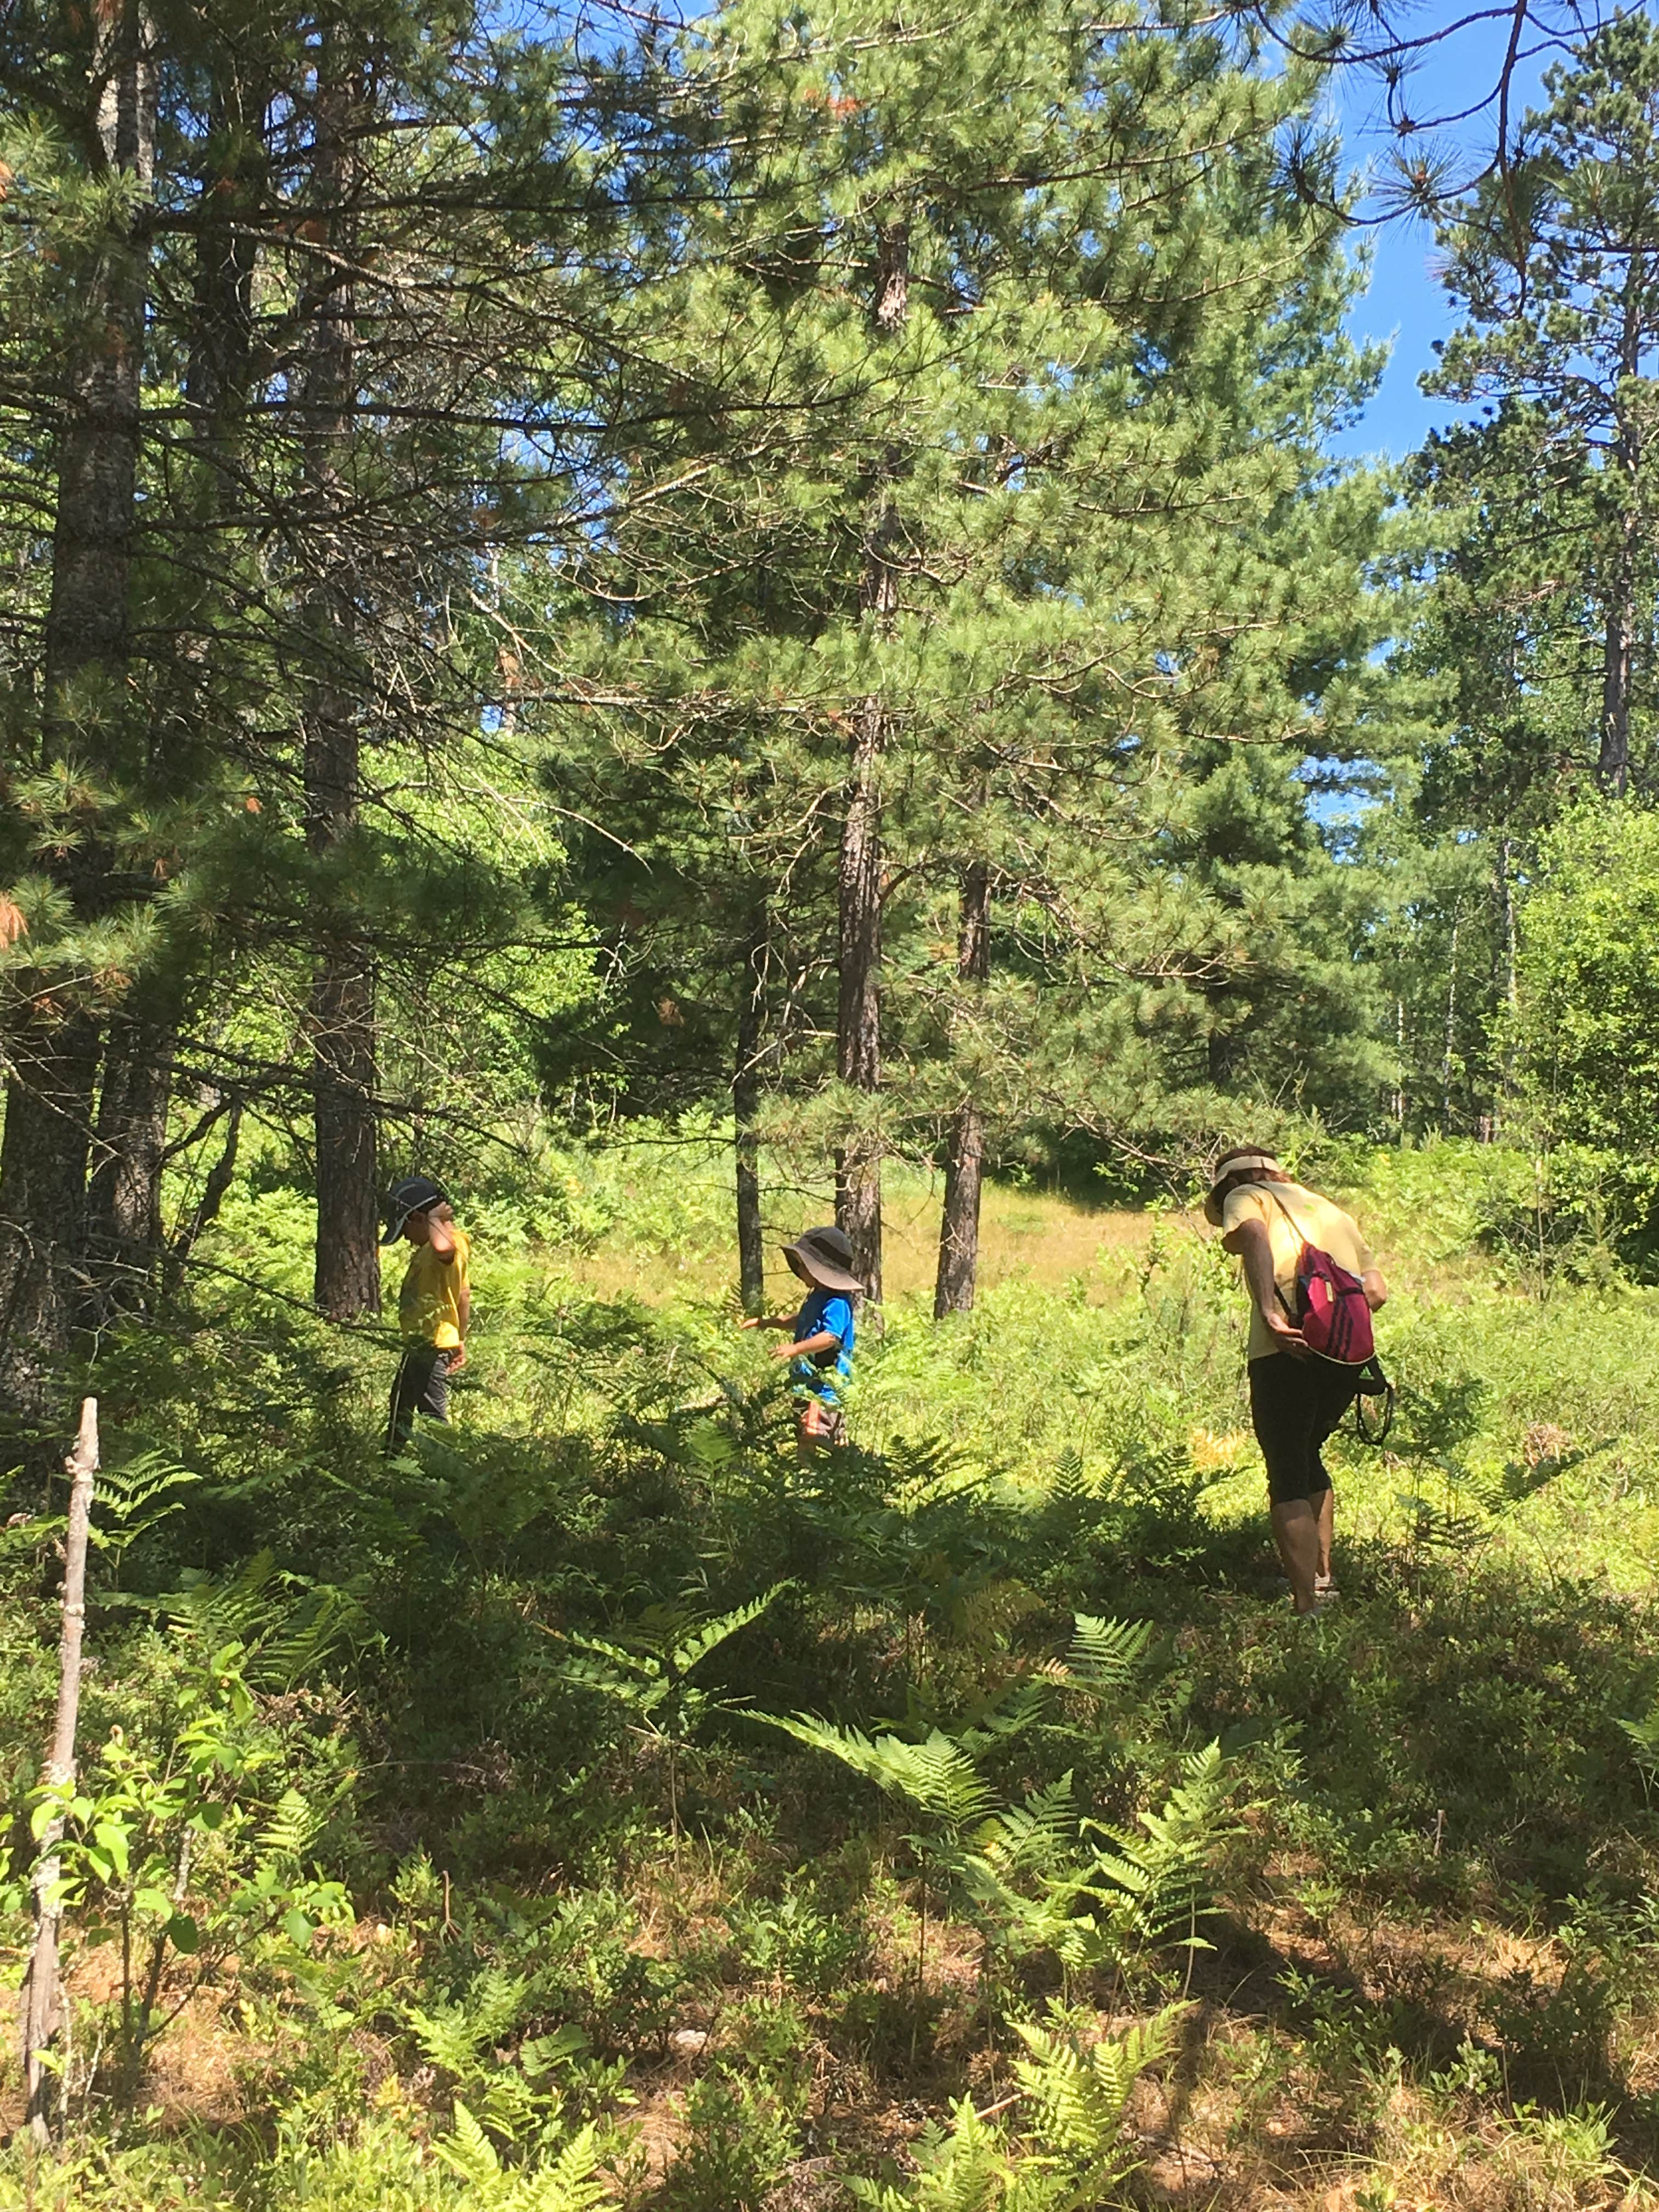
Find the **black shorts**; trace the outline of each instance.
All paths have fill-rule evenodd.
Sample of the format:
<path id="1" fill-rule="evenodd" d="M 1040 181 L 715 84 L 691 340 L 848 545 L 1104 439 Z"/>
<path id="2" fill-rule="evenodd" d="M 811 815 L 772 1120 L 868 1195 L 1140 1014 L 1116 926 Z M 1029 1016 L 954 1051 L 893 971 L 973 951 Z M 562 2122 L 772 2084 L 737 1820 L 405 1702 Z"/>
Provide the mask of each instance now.
<path id="1" fill-rule="evenodd" d="M 386 1441 L 387 1451 L 395 1451 L 410 1438 L 416 1411 L 446 1424 L 449 1419 L 447 1377 L 453 1351 L 422 1343 L 406 1347 L 393 1382 L 390 1401 Z"/>
<path id="2" fill-rule="evenodd" d="M 1283 1352 L 1255 1358 L 1249 1364 L 1252 1422 L 1267 1467 L 1270 1501 L 1274 1504 L 1310 1500 L 1333 1487 L 1322 1458 L 1322 1447 L 1338 1425 L 1359 1390 L 1358 1372 L 1315 1358 L 1302 1358 Z"/>

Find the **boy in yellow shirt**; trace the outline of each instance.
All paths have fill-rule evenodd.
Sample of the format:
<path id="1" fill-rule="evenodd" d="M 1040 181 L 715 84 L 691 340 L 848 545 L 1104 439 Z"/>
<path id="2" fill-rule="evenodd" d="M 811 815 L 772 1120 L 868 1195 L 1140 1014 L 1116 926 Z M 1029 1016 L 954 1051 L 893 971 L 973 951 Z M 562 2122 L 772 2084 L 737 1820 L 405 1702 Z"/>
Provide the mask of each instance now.
<path id="1" fill-rule="evenodd" d="M 391 1395 L 386 1450 L 392 1455 L 409 1442 L 417 1411 L 441 1422 L 448 1422 L 448 1377 L 465 1363 L 465 1340 L 470 1319 L 469 1239 L 456 1223 L 446 1194 L 428 1177 L 412 1176 L 399 1182 L 387 1196 L 385 1248 L 404 1239 L 415 1247 L 399 1292 L 399 1327 L 404 1346 Z"/>

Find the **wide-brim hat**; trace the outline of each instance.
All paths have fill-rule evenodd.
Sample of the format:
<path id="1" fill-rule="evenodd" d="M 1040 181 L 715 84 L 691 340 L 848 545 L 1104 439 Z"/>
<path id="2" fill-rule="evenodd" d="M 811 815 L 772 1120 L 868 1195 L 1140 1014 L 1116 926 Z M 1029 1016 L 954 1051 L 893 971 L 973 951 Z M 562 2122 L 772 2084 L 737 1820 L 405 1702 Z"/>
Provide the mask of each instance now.
<path id="1" fill-rule="evenodd" d="M 444 1190 L 429 1178 L 417 1176 L 401 1180 L 388 1192 L 384 1208 L 387 1228 L 380 1241 L 382 1247 L 395 1244 L 402 1235 L 408 1218 L 414 1213 L 423 1212 L 438 1204 L 448 1202 Z"/>
<path id="2" fill-rule="evenodd" d="M 837 1226 L 824 1225 L 805 1231 L 794 1243 L 781 1248 L 786 1256 L 795 1260 L 818 1287 L 851 1293 L 863 1293 L 866 1285 L 851 1271 L 854 1255 L 848 1237 Z"/>
<path id="3" fill-rule="evenodd" d="M 1212 1227 L 1223 1226 L 1223 1187 L 1236 1178 L 1267 1172 L 1282 1175 L 1285 1172 L 1279 1160 L 1271 1153 L 1255 1148 L 1246 1148 L 1224 1155 L 1217 1165 L 1213 1184 L 1202 1203 L 1203 1216 Z"/>

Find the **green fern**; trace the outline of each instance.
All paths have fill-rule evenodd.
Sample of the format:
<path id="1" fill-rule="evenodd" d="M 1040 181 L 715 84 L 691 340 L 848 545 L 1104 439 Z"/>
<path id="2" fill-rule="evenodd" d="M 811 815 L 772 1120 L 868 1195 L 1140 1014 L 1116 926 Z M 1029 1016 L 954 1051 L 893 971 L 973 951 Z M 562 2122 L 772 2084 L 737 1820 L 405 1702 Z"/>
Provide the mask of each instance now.
<path id="1" fill-rule="evenodd" d="M 713 1651 L 760 1617 L 788 1585 L 782 1583 L 720 1615 L 699 1619 L 678 1607 L 652 1607 L 631 1626 L 627 1644 L 573 1632 L 546 1632 L 572 1647 L 576 1656 L 563 1661 L 558 1669 L 562 1680 L 599 1692 L 626 1708 L 639 1732 L 659 1741 L 666 1752 L 671 1822 L 677 1840 L 679 1833 L 678 1762 L 680 1746 L 715 1703 L 690 1684 L 689 1677 Z"/>
<path id="2" fill-rule="evenodd" d="M 183 1510 L 184 1501 L 179 1492 L 199 1483 L 201 1476 L 178 1465 L 163 1451 L 154 1450 L 137 1455 L 124 1465 L 101 1469 L 97 1485 L 96 1522 L 90 1536 L 98 1549 L 117 1557 L 167 1518 Z"/>
<path id="3" fill-rule="evenodd" d="M 595 2128 L 591 2124 L 583 2128 L 567 2142 L 550 2166 L 529 2185 L 526 2212 L 589 2212 L 609 2200 L 609 2191 L 597 2178 L 602 2155 Z"/>
<path id="4" fill-rule="evenodd" d="M 876 2212 L 1042 2212 L 1039 2200 L 1021 2201 L 1009 2194 L 1016 2181 L 1016 2168 L 999 2132 L 978 2114 L 969 2097 L 953 2106 L 949 2130 L 933 2124 L 923 2133 L 916 2149 L 918 2170 L 913 2179 L 897 2184 L 852 2180 L 848 2185 L 854 2202 Z"/>
<path id="5" fill-rule="evenodd" d="M 1066 1685 L 1098 1699 L 1115 1694 L 1128 1681 L 1152 1638 L 1151 1623 L 1125 1622 L 1079 1613 L 1074 1616 L 1074 1635 L 1066 1660 Z"/>
<path id="6" fill-rule="evenodd" d="M 257 1840 L 262 1858 L 294 1864 L 302 1860 L 311 1848 L 322 1823 L 299 1791 L 291 1787 L 283 1792 Z"/>
<path id="7" fill-rule="evenodd" d="M 1119 1957 L 1127 1964 L 1139 1949 L 1152 1950 L 1176 1939 L 1190 1948 L 1204 1948 L 1196 1923 L 1207 1910 L 1203 1899 L 1216 1844 L 1237 1826 L 1224 1817 L 1228 1781 L 1218 1743 L 1213 1742 L 1182 1761 L 1182 1777 L 1161 1808 L 1139 1814 L 1145 1838 L 1088 1823 L 1089 1829 L 1112 1847 L 1100 1852 L 1084 1893 L 1104 1906 Z"/>
<path id="8" fill-rule="evenodd" d="M 1056 2212 L 1098 2203 L 1141 2162 L 1123 2140 L 1122 2118 L 1137 2079 L 1172 2048 L 1182 2008 L 1172 2006 L 1118 2037 L 1105 2039 L 1085 2051 L 1072 2038 L 1031 2023 L 1016 2023 L 1031 2056 L 1016 2063 L 1015 2073 L 1032 2107 L 1030 2127 L 1045 2160 L 1053 2162 L 1060 2187 L 1048 2201 Z"/>
<path id="9" fill-rule="evenodd" d="M 438 2138 L 432 2147 L 436 2156 L 452 2171 L 476 2187 L 486 2190 L 501 2177 L 501 2160 L 482 2126 L 465 2104 L 458 2100 L 454 2106 L 454 2125 L 450 2136 Z"/>
<path id="10" fill-rule="evenodd" d="M 975 1768 L 970 1753 L 938 1729 L 918 1744 L 889 1733 L 873 1740 L 856 1729 L 844 1729 L 805 1715 L 794 1717 L 758 1716 L 813 1749 L 827 1753 L 888 1794 L 905 1801 L 955 1836 L 994 1810 L 994 1795 Z"/>
<path id="11" fill-rule="evenodd" d="M 1073 1800 L 1073 1775 L 1070 1771 L 1029 1795 L 1023 1805 L 993 1816 L 977 1838 L 984 1855 L 994 1863 L 1015 1870 L 1045 1869 L 1055 1864 L 1077 1832 L 1077 1816 Z"/>
<path id="12" fill-rule="evenodd" d="M 1029 2024 L 1019 2028 L 1030 2054 L 1015 2066 L 1024 2100 L 1016 2132 L 998 2128 L 966 2098 L 953 2107 L 949 2129 L 931 2128 L 920 2141 L 915 2176 L 899 2183 L 852 2182 L 851 2194 L 869 2212 L 1090 2212 L 1109 2198 L 1139 2161 L 1124 2137 L 1123 2116 L 1137 2078 L 1171 2049 L 1179 2008 L 1175 2007 L 1125 2034 L 1083 2050 L 1068 2036 Z"/>
<path id="13" fill-rule="evenodd" d="M 762 1616 L 787 1585 L 780 1583 L 756 1598 L 696 1627 L 691 1634 L 675 1644 L 666 1654 L 666 1664 L 671 1678 L 678 1679 L 689 1674 L 715 1649 Z"/>
<path id="14" fill-rule="evenodd" d="M 195 1574 L 177 1591 L 149 1602 L 167 1614 L 174 1634 L 215 1649 L 234 1644 L 242 1646 L 241 1672 L 255 1688 L 284 1692 L 314 1675 L 343 1649 L 363 1650 L 378 1637 L 355 1589 L 307 1580 L 277 1571 L 273 1553 L 267 1547 L 246 1560 L 234 1576 L 222 1580 Z"/>
<path id="15" fill-rule="evenodd" d="M 476 1974 L 460 1999 L 428 2010 L 412 2008 L 407 2016 L 410 2029 L 427 2062 L 464 2086 L 493 2069 L 495 2048 L 508 2038 L 520 2021 L 528 1985 L 524 1978 L 492 1966 Z"/>

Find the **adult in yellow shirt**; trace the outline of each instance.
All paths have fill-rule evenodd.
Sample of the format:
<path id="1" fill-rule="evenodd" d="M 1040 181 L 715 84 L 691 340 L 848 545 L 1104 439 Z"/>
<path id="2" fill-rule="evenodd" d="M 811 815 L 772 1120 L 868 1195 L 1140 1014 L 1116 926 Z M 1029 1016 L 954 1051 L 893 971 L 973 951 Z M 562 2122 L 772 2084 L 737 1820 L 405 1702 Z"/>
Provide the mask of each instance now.
<path id="1" fill-rule="evenodd" d="M 1223 1248 L 1240 1258 L 1252 1304 L 1247 1352 L 1253 1427 L 1267 1465 L 1273 1531 L 1298 1613 L 1310 1613 L 1334 1591 L 1330 1558 L 1334 1522 L 1334 1492 L 1322 1449 L 1358 1392 L 1358 1371 L 1313 1354 L 1294 1318 L 1297 1266 L 1304 1244 L 1320 1249 L 1360 1280 L 1373 1311 L 1385 1304 L 1388 1288 L 1356 1222 L 1329 1200 L 1295 1182 L 1270 1152 L 1246 1146 L 1222 1156 L 1203 1208 L 1207 1220 L 1223 1231 Z"/>
<path id="2" fill-rule="evenodd" d="M 387 1197 L 385 1247 L 405 1240 L 415 1247 L 399 1291 L 399 1328 L 404 1347 L 391 1395 L 386 1449 L 392 1455 L 409 1442 L 417 1411 L 441 1422 L 448 1422 L 448 1377 L 465 1363 L 465 1340 L 470 1319 L 469 1239 L 457 1224 L 445 1192 L 428 1177 L 412 1176 L 398 1182 Z"/>

